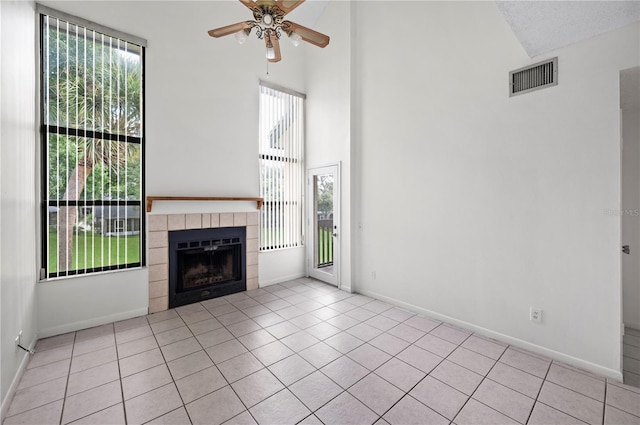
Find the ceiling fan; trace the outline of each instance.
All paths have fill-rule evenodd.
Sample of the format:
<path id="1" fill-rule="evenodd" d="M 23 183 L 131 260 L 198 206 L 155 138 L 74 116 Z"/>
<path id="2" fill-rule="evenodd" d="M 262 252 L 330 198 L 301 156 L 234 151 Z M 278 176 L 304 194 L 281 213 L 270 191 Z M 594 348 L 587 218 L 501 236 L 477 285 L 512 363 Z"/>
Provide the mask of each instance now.
<path id="1" fill-rule="evenodd" d="M 279 40 L 283 32 L 287 35 L 295 46 L 299 45 L 301 40 L 323 48 L 329 43 L 329 36 L 284 19 L 285 15 L 301 5 L 305 0 L 238 0 L 252 11 L 254 19 L 222 27 L 208 31 L 209 35 L 216 38 L 234 34 L 241 45 L 247 38 L 255 27 L 257 38 L 265 40 L 266 48 L 266 56 L 269 62 L 277 62 L 281 60 Z"/>

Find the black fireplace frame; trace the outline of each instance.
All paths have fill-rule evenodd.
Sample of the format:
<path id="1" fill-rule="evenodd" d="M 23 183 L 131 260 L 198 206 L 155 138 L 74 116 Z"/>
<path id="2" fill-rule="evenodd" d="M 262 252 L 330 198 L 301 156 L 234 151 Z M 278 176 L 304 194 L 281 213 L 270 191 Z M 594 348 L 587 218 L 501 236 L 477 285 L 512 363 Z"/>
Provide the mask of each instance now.
<path id="1" fill-rule="evenodd" d="M 223 228 L 195 229 L 191 230 L 169 231 L 169 308 L 173 308 L 246 290 L 246 227 L 225 227 Z M 240 266 L 241 274 L 240 279 L 232 281 L 201 286 L 188 291 L 178 292 L 178 251 L 184 249 L 185 243 L 192 249 L 200 246 L 194 244 L 204 241 L 216 241 L 234 238 L 240 238 L 240 254 Z"/>

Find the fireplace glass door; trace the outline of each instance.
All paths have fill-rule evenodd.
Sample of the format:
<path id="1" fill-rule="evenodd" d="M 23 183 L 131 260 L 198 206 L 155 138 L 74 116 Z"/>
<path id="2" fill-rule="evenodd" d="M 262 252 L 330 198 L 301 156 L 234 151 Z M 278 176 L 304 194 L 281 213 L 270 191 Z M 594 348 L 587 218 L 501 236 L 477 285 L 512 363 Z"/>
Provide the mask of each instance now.
<path id="1" fill-rule="evenodd" d="M 169 232 L 169 307 L 171 308 L 246 290 L 246 227 L 228 227 L 226 228 L 196 229 Z"/>
<path id="2" fill-rule="evenodd" d="M 179 271 L 177 292 L 181 292 L 203 286 L 207 286 L 213 284 L 218 284 L 240 279 L 241 275 L 240 264 L 240 244 L 222 246 L 211 246 L 192 249 L 181 250 L 177 252 L 178 258 L 178 269 Z"/>

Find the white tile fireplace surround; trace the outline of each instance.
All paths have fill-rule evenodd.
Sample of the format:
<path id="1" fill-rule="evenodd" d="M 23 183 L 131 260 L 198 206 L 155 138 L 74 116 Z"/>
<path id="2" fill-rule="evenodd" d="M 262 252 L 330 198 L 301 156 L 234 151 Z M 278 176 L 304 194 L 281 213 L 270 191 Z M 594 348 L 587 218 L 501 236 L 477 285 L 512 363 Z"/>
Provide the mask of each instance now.
<path id="1" fill-rule="evenodd" d="M 177 214 L 148 215 L 148 242 L 149 290 L 149 313 L 154 313 L 168 309 L 169 276 L 168 233 L 170 231 L 227 227 L 246 227 L 246 268 L 247 290 L 258 289 L 258 223 L 259 217 L 258 212 L 236 212 L 232 213 Z"/>

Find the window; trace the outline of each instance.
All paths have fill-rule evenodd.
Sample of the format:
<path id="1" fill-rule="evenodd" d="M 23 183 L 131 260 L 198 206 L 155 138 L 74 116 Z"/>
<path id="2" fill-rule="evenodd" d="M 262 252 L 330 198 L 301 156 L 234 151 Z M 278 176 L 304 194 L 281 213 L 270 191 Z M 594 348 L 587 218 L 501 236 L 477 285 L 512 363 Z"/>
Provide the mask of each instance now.
<path id="1" fill-rule="evenodd" d="M 302 202 L 304 167 L 304 95 L 272 86 L 262 82 L 260 86 L 260 124 L 259 147 L 261 182 L 259 195 L 265 199 L 261 213 L 261 227 L 260 250 L 265 251 L 302 246 L 303 238 Z"/>
<path id="2" fill-rule="evenodd" d="M 143 239 L 141 230 L 144 217 L 142 212 L 143 182 L 143 41 L 104 28 L 40 7 L 41 59 L 42 172 L 43 266 L 49 278 L 142 266 Z"/>

